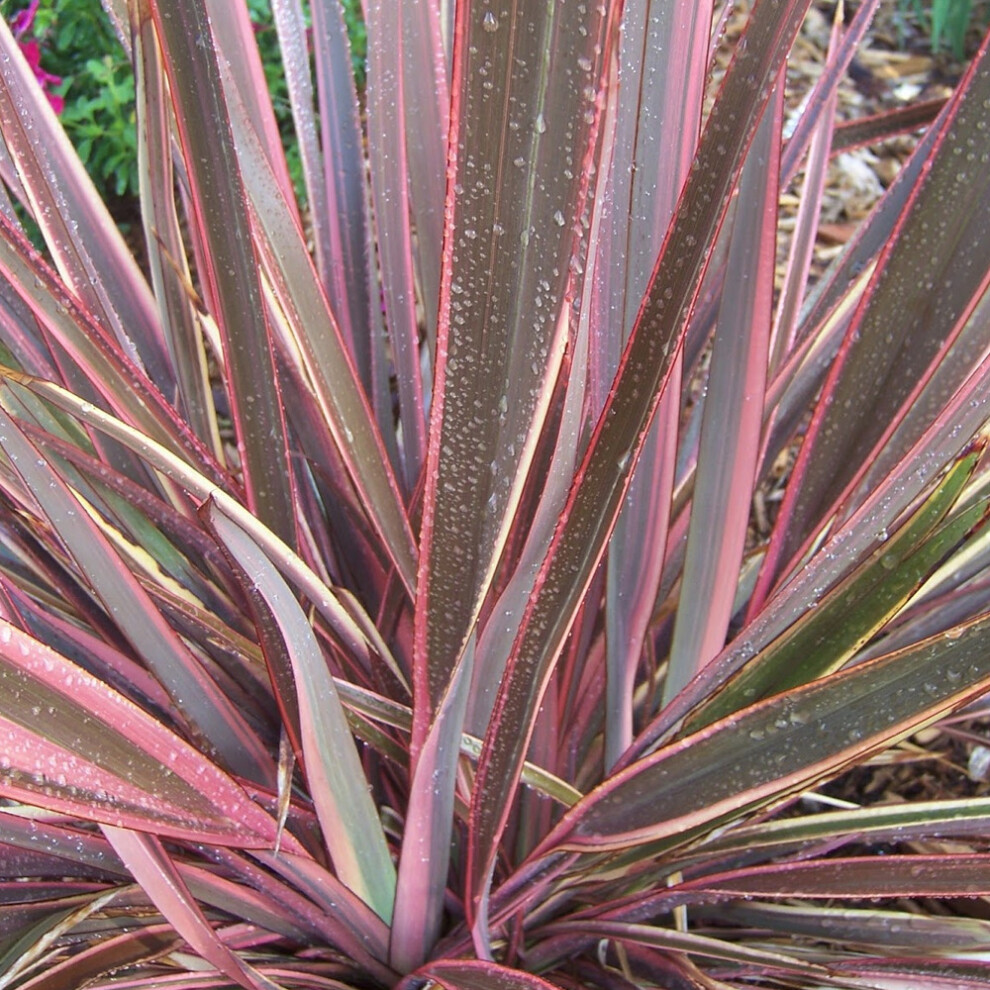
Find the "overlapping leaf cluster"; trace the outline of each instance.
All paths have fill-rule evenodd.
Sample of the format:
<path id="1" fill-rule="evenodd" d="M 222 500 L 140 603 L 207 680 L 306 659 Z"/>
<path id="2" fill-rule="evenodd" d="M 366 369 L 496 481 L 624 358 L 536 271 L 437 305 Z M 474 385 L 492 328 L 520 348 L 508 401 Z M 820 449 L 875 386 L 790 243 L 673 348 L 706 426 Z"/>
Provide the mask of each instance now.
<path id="1" fill-rule="evenodd" d="M 0 25 L 0 170 L 5 186 L 0 229 L 0 985 L 23 988 L 420 986 L 512 990 L 564 987 L 977 987 L 990 985 L 979 913 L 925 914 L 917 900 L 990 895 L 987 799 L 860 807 L 821 803 L 817 786 L 979 699 L 990 687 L 986 434 L 990 337 L 990 66 L 984 45 L 948 103 L 836 127 L 836 89 L 877 4 L 837 22 L 823 75 L 794 113 L 785 101 L 785 66 L 809 0 L 756 0 L 719 85 L 709 75 L 723 16 L 709 0 L 531 3 L 366 0 L 367 91 L 356 93 L 341 10 L 335 0 L 273 3 L 306 184 L 306 213 L 297 206 L 246 8 L 239 0 L 117 0 L 109 5 L 135 64 L 146 272 L 134 261 L 93 190 L 8 28 Z M 920 127 L 918 147 L 871 215 L 820 279 L 808 277 L 825 171 L 833 151 Z M 800 170 L 802 199 L 777 287 L 778 200 Z M 752 505 L 774 489 L 774 466 L 796 454 L 768 531 L 753 526 Z M 25 212 L 44 234 L 43 255 L 20 232 Z"/>

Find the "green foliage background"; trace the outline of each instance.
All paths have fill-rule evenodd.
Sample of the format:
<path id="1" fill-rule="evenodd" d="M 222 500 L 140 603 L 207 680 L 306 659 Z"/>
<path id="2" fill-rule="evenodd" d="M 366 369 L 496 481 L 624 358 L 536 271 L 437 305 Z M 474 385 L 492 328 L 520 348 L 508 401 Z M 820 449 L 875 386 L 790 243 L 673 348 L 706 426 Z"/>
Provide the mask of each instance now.
<path id="1" fill-rule="evenodd" d="M 900 7 L 902 12 L 909 11 L 920 21 L 922 29 L 930 39 L 933 52 L 948 51 L 957 59 L 963 59 L 966 55 L 967 34 L 974 23 L 986 24 L 986 3 L 974 4 L 973 0 L 901 0 Z"/>
<path id="2" fill-rule="evenodd" d="M 134 84 L 130 63 L 99 0 L 47 0 L 37 10 L 31 35 L 41 42 L 43 69 L 63 78 L 56 92 L 65 98 L 65 107 L 60 119 L 103 199 L 138 196 L 135 121 Z M 290 170 L 299 196 L 304 194 L 299 153 L 292 132 L 291 112 L 269 0 L 249 0 L 248 6 L 254 23 L 258 26 L 258 42 L 276 115 L 281 129 Z M 359 0 L 344 0 L 344 9 L 359 88 L 363 86 L 366 38 Z M 0 0 L 0 11 L 7 20 L 29 5 L 23 0 Z"/>

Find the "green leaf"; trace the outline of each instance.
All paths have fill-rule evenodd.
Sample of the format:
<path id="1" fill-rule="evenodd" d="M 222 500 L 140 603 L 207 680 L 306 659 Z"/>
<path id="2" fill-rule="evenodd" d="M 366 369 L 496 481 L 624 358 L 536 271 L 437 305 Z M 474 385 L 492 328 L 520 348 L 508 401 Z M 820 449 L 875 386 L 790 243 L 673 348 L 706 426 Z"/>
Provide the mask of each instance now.
<path id="1" fill-rule="evenodd" d="M 348 597 L 349 608 L 344 607 L 335 593 L 283 542 L 229 494 L 164 447 L 112 416 L 79 399 L 55 384 L 0 368 L 0 377 L 19 383 L 124 445 L 201 501 L 213 500 L 275 561 L 319 610 L 345 649 L 356 655 L 366 652 L 369 639 L 387 654 L 384 644 L 366 615 L 354 618 L 351 613 L 360 613 L 360 607 L 353 597 Z M 369 630 L 367 637 L 358 624 Z M 390 665 L 395 669 L 395 661 L 389 658 Z"/>
<path id="2" fill-rule="evenodd" d="M 0 946 L 0 986 L 7 987 L 25 971 L 29 971 L 43 960 L 51 945 L 57 942 L 58 938 L 111 904 L 118 894 L 116 888 L 109 891 L 84 897 L 81 904 L 75 903 L 68 897 L 59 898 L 55 905 L 47 904 L 47 916 L 36 921 L 18 934 L 14 940 L 4 940 L 7 944 Z M 37 980 L 31 980 L 30 985 L 34 986 Z"/>
<path id="3" fill-rule="evenodd" d="M 304 768 L 326 843 L 336 871 L 343 882 L 369 904 L 387 923 L 391 919 L 395 892 L 395 870 L 357 750 L 327 664 L 308 620 L 273 564 L 253 540 L 213 501 L 205 509 L 209 522 L 243 570 L 247 582 L 266 605 L 259 617 L 259 630 L 264 644 L 274 635 L 280 637 L 289 658 L 294 676 Z"/>
<path id="4" fill-rule="evenodd" d="M 811 785 L 884 748 L 985 692 L 990 684 L 990 617 L 985 615 L 947 633 L 761 702 L 660 750 L 613 776 L 572 809 L 543 845 L 541 849 L 620 849 L 660 840 L 674 846 L 722 822 Z"/>
<path id="5" fill-rule="evenodd" d="M 932 493 L 901 528 L 835 588 L 827 593 L 783 634 L 762 651 L 687 721 L 691 732 L 767 695 L 777 694 L 841 668 L 902 607 L 973 528 L 984 523 L 988 505 L 979 501 L 942 524 L 976 467 L 983 449 L 979 446 L 957 461 Z"/>
<path id="6" fill-rule="evenodd" d="M 662 927 L 593 919 L 574 922 L 562 922 L 547 926 L 547 934 L 578 934 L 589 939 L 613 939 L 618 942 L 652 947 L 746 965 L 759 966 L 762 972 L 766 969 L 797 973 L 812 978 L 823 969 L 814 963 L 802 960 L 798 956 L 731 943 L 727 940 L 689 932 L 683 932 Z"/>
<path id="7" fill-rule="evenodd" d="M 177 947 L 180 941 L 168 925 L 160 925 L 151 930 L 151 926 L 145 926 L 121 936 L 108 938 L 67 959 L 62 960 L 46 967 L 32 977 L 29 983 L 21 984 L 31 990 L 63 990 L 66 986 L 80 987 L 106 974 L 158 958 Z M 12 976 L 16 971 L 7 958 L 0 956 L 0 965 L 5 976 Z"/>
<path id="8" fill-rule="evenodd" d="M 864 946 L 875 954 L 902 946 L 912 951 L 927 952 L 935 945 L 941 952 L 952 953 L 982 950 L 990 936 L 990 923 L 982 919 L 935 915 L 878 909 L 832 908 L 819 905 L 798 906 L 749 901 L 718 905 L 714 912 L 722 919 L 728 919 L 735 923 L 770 930 L 782 937 L 806 936 L 839 946 Z"/>
<path id="9" fill-rule="evenodd" d="M 714 862 L 737 856 L 764 859 L 788 855 L 802 848 L 813 848 L 820 843 L 831 844 L 844 838 L 856 837 L 875 842 L 918 839 L 934 836 L 963 837 L 982 834 L 990 823 L 990 799 L 982 798 L 961 799 L 874 806 L 788 818 L 734 828 L 676 859 L 678 867 L 692 865 L 697 857 Z"/>

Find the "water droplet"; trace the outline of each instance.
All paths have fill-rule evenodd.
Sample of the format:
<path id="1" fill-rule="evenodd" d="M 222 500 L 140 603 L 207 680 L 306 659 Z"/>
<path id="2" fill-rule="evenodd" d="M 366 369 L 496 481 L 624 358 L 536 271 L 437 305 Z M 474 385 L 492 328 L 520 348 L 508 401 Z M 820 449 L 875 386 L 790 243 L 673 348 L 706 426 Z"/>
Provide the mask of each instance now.
<path id="1" fill-rule="evenodd" d="M 990 774 L 990 749 L 982 745 L 976 745 L 971 752 L 969 757 L 967 769 L 968 776 L 974 780 L 986 780 Z"/>
<path id="2" fill-rule="evenodd" d="M 543 114 L 539 113 L 536 118 L 535 123 L 535 131 L 540 134 L 545 133 L 546 129 L 546 122 Z"/>

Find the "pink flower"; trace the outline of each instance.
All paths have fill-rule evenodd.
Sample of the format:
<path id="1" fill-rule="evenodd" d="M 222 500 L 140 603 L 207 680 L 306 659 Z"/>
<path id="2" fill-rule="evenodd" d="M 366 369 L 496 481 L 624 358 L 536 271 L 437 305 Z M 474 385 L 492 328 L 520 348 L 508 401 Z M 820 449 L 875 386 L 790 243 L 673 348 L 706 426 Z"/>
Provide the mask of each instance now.
<path id="1" fill-rule="evenodd" d="M 33 26 L 34 19 L 40 0 L 32 0 L 26 9 L 17 13 L 10 21 L 10 27 L 14 37 L 18 39 Z"/>
<path id="2" fill-rule="evenodd" d="M 46 95 L 49 102 L 57 114 L 62 112 L 64 101 L 62 97 L 52 92 L 51 88 L 61 84 L 62 78 L 46 71 L 40 66 L 41 48 L 39 41 L 33 38 L 23 39 L 23 35 L 31 29 L 40 0 L 32 0 L 28 7 L 14 16 L 10 22 L 11 29 L 25 58 Z"/>
<path id="3" fill-rule="evenodd" d="M 41 85 L 49 101 L 56 113 L 61 113 L 65 102 L 62 97 L 50 91 L 49 87 L 58 86 L 62 81 L 61 77 L 46 72 L 40 65 L 41 50 L 39 42 L 35 39 L 30 39 L 26 41 L 18 41 L 19 46 L 36 78 Z"/>

